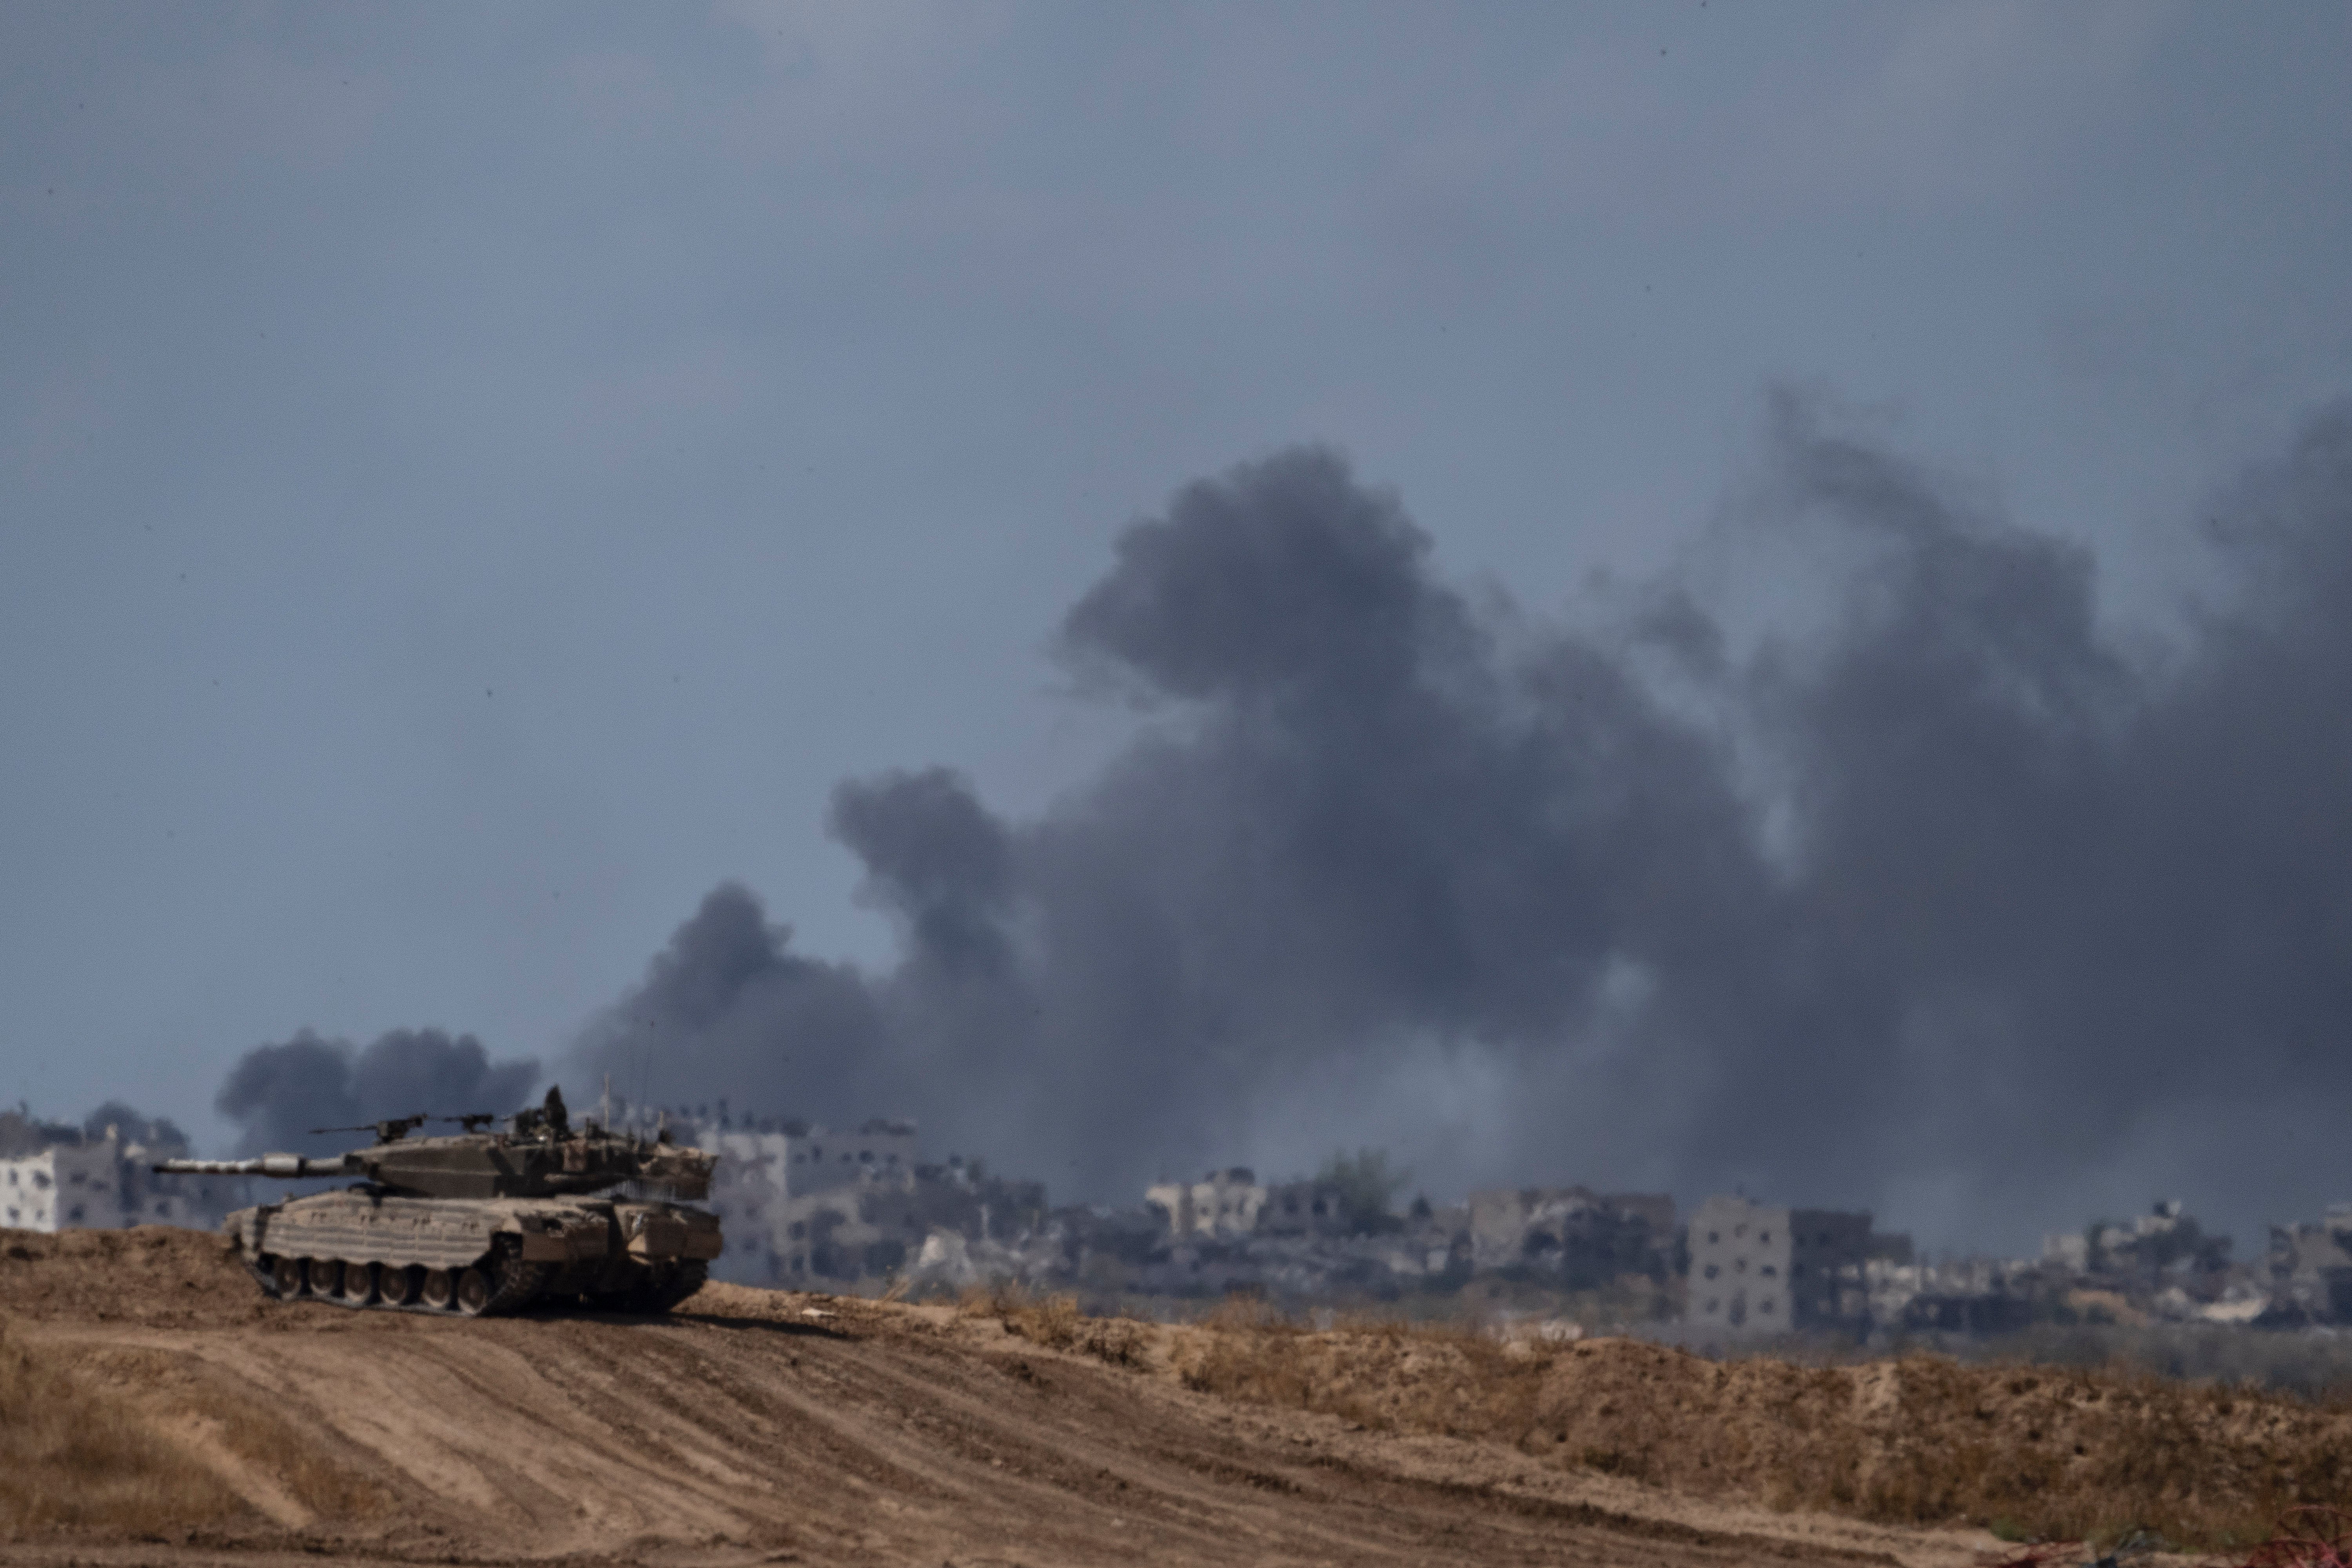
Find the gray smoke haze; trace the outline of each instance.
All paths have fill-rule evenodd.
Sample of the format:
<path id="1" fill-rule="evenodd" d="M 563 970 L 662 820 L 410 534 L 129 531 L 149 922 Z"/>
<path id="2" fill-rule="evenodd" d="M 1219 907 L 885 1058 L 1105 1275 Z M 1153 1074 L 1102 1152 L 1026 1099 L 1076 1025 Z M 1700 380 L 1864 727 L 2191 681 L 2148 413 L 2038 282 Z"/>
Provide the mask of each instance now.
<path id="1" fill-rule="evenodd" d="M 218 1113 L 241 1126 L 241 1152 L 331 1152 L 354 1145 L 350 1134 L 315 1134 L 311 1129 L 351 1126 L 421 1112 L 435 1115 L 511 1111 L 523 1104 L 540 1078 L 540 1064 L 530 1059 L 492 1063 L 481 1043 L 471 1035 L 452 1036 L 436 1029 L 399 1029 L 385 1033 L 363 1049 L 304 1030 L 285 1043 L 257 1047 L 240 1058 L 215 1099 Z"/>
<path id="2" fill-rule="evenodd" d="M 1139 706 L 1150 720 L 1123 755 L 1033 821 L 1001 820 L 950 771 L 895 773 L 840 784 L 830 821 L 902 933 L 902 960 L 879 975 L 798 955 L 745 889 L 719 888 L 578 1047 L 582 1064 L 663 1101 L 709 1100 L 839 1121 L 891 1112 L 922 1117 L 930 1143 L 980 1150 L 1052 1180 L 1060 1196 L 1130 1198 L 1152 1173 L 1245 1156 L 1303 1163 L 1359 1134 L 1388 1141 L 1433 1184 L 1580 1177 L 1697 1192 L 1737 1182 L 1793 1200 L 1872 1204 L 1948 1238 L 2080 1221 L 2084 1209 L 2179 1191 L 2228 1223 L 2308 1211 L 2337 1193 L 2320 1165 L 2352 1078 L 2352 411 L 2334 410 L 2214 509 L 2208 542 L 2230 584 L 2167 645 L 2102 626 L 2090 554 L 2005 520 L 1994 503 L 1782 395 L 1774 400 L 1762 478 L 1723 529 L 1717 558 L 1811 612 L 1744 633 L 1691 586 L 1656 584 L 1573 626 L 1444 581 L 1402 506 L 1325 450 L 1291 450 L 1191 486 L 1123 535 L 1109 572 L 1067 612 L 1057 652 L 1085 694 Z"/>

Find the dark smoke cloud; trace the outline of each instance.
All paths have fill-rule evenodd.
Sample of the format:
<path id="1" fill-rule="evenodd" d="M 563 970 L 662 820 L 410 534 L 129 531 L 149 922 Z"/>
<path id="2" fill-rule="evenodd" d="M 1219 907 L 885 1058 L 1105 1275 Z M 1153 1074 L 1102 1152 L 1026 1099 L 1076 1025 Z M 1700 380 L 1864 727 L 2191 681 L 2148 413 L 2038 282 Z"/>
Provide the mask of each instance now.
<path id="1" fill-rule="evenodd" d="M 363 1049 L 304 1030 L 289 1042 L 255 1047 L 241 1058 L 215 1099 L 220 1115 L 241 1125 L 243 1152 L 330 1152 L 353 1145 L 350 1134 L 315 1134 L 311 1129 L 352 1126 L 420 1112 L 441 1116 L 482 1111 L 502 1114 L 521 1107 L 541 1077 L 537 1061 L 525 1059 L 493 1064 L 478 1038 L 430 1029 L 388 1031 Z"/>
<path id="2" fill-rule="evenodd" d="M 2126 651 L 2095 613 L 2095 563 L 2084 548 L 2012 524 L 1989 501 L 1782 395 L 1774 402 L 1763 472 L 1726 545 L 1746 563 L 1829 562 L 1805 624 L 1740 637 L 1685 585 L 1662 584 L 1602 629 L 1550 625 L 1493 595 L 1473 599 L 1433 571 L 1428 536 L 1328 451 L 1295 450 L 1190 487 L 1121 538 L 1111 570 L 1068 612 L 1058 649 L 1086 690 L 1140 705 L 1150 721 L 1124 755 L 1035 821 L 1002 821 L 951 772 L 894 773 L 840 785 L 831 821 L 903 936 L 902 962 L 879 976 L 798 956 L 743 889 L 719 889 L 584 1043 L 585 1064 L 670 1100 L 714 1098 L 837 1120 L 887 1110 L 924 1117 L 931 1141 L 985 1149 L 1079 1195 L 1128 1196 L 1150 1174 L 1271 1149 L 1305 1164 L 1363 1118 L 1439 1182 L 1585 1177 L 1886 1205 L 1957 1237 L 1998 1207 L 2018 1225 L 2079 1223 L 2083 1206 L 2177 1190 L 2230 1219 L 2305 1212 L 2336 1193 L 2313 1156 L 2352 1079 L 2352 413 L 2331 413 L 2217 509 L 2210 543 L 2231 585 L 2168 649 Z"/>
<path id="3" fill-rule="evenodd" d="M 151 1117 L 121 1099 L 110 1099 L 89 1112 L 84 1119 L 81 1131 L 87 1139 L 103 1140 L 110 1131 L 125 1142 L 136 1142 L 161 1152 L 185 1151 L 189 1142 L 180 1128 L 168 1117 Z"/>
<path id="4" fill-rule="evenodd" d="M 616 1095 L 643 1103 L 703 1103 L 732 1094 L 740 1105 L 789 1106 L 810 1118 L 866 1116 L 857 1107 L 904 1093 L 879 1008 L 865 979 L 853 968 L 804 958 L 789 952 L 790 928 L 770 924 L 754 895 L 731 882 L 713 890 L 655 959 L 642 985 L 593 1026 L 581 1052 L 598 1075 L 611 1072 Z M 789 1098 L 778 1092 L 787 1083 L 799 1087 Z"/>

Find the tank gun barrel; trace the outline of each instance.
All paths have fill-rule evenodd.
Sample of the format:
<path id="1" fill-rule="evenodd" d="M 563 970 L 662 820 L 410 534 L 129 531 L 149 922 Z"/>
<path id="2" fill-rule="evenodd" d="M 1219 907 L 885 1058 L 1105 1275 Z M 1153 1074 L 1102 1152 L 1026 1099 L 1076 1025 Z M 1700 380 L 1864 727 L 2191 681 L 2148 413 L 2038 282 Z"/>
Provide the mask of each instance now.
<path id="1" fill-rule="evenodd" d="M 313 1158 L 284 1153 L 272 1153 L 244 1160 L 208 1160 L 177 1159 L 155 1163 L 151 1168 L 154 1173 L 193 1175 L 257 1175 L 289 1179 L 339 1176 L 352 1173 L 346 1155 Z"/>

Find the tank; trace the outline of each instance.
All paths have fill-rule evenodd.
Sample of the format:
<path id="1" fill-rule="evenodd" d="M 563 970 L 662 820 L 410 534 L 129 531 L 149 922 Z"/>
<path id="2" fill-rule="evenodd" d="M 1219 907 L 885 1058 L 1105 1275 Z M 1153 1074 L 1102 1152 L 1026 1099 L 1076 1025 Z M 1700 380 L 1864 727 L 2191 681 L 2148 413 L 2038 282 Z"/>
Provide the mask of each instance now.
<path id="1" fill-rule="evenodd" d="M 680 1201 L 707 1197 L 714 1156 L 672 1143 L 666 1130 L 651 1138 L 618 1133 L 592 1121 L 575 1130 L 556 1089 L 542 1106 L 516 1114 L 500 1131 L 491 1115 L 439 1118 L 463 1126 L 457 1135 L 413 1137 L 429 1120 L 421 1114 L 372 1124 L 375 1137 L 374 1146 L 323 1159 L 276 1153 L 242 1161 L 171 1160 L 153 1165 L 157 1173 L 249 1175 L 284 1179 L 356 1176 L 347 1188 L 251 1206 L 228 1215 L 223 1225 L 266 1294 L 285 1300 L 310 1298 L 344 1306 L 473 1316 L 511 1314 L 537 1302 L 565 1302 L 636 1312 L 664 1312 L 701 1287 L 722 1243 L 717 1216 Z"/>

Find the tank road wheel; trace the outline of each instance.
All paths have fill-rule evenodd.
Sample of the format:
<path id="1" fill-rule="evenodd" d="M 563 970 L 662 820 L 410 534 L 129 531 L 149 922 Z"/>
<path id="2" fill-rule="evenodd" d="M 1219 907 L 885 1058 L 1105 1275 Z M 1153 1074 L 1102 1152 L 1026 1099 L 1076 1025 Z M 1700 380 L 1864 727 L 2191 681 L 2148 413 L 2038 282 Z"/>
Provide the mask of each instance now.
<path id="1" fill-rule="evenodd" d="M 342 1265 L 338 1259 L 309 1258 L 302 1262 L 308 1295 L 324 1299 L 333 1299 L 341 1293 Z"/>
<path id="2" fill-rule="evenodd" d="M 458 1310 L 469 1316 L 500 1316 L 519 1310 L 539 1294 L 541 1287 L 554 1271 L 551 1266 L 522 1261 L 512 1237 L 499 1237 L 489 1258 L 461 1275 L 457 1288 Z M 478 1298 L 468 1294 L 478 1280 Z"/>
<path id="3" fill-rule="evenodd" d="M 384 1305 L 394 1308 L 405 1307 L 413 1303 L 417 1296 L 417 1271 L 415 1268 L 385 1264 L 378 1268 L 378 1291 L 380 1299 Z"/>
<path id="4" fill-rule="evenodd" d="M 303 1283 L 303 1271 L 299 1259 L 279 1256 L 268 1259 L 268 1271 L 271 1290 L 280 1300 L 293 1300 L 300 1295 Z"/>
<path id="5" fill-rule="evenodd" d="M 456 1286 L 456 1299 L 458 1311 L 468 1316 L 480 1316 L 490 1303 L 493 1292 L 488 1276 L 478 1268 L 468 1268 L 458 1277 Z"/>
<path id="6" fill-rule="evenodd" d="M 365 1262 L 346 1263 L 343 1273 L 341 1300 L 345 1305 L 356 1308 L 365 1308 L 376 1299 L 377 1266 Z"/>
<path id="7" fill-rule="evenodd" d="M 446 1311 L 452 1308 L 455 1297 L 456 1280 L 450 1271 L 443 1268 L 425 1268 L 419 1285 L 418 1295 L 423 1305 L 435 1310 Z"/>

